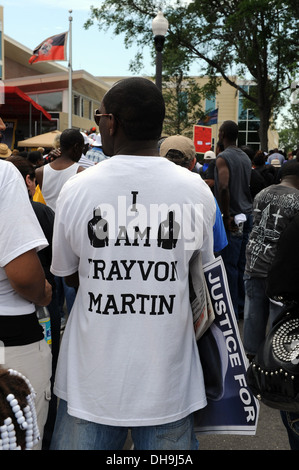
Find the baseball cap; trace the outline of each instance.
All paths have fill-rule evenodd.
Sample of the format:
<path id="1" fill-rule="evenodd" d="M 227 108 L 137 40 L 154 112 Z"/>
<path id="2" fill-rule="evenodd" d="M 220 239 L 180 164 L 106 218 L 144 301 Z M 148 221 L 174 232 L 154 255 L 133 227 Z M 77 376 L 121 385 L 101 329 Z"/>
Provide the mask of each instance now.
<path id="1" fill-rule="evenodd" d="M 276 167 L 281 167 L 281 163 L 280 163 L 279 159 L 274 159 L 271 161 L 271 165 L 275 166 Z"/>
<path id="2" fill-rule="evenodd" d="M 211 151 L 206 151 L 204 155 L 204 160 L 209 160 L 216 159 L 216 156 L 214 152 L 210 150 Z"/>
<path id="3" fill-rule="evenodd" d="M 184 156 L 186 158 L 191 161 L 195 157 L 196 153 L 195 148 L 193 141 L 189 138 L 181 135 L 171 136 L 166 138 L 162 143 L 160 147 L 160 155 L 165 157 L 169 150 L 177 150 L 181 152 Z"/>

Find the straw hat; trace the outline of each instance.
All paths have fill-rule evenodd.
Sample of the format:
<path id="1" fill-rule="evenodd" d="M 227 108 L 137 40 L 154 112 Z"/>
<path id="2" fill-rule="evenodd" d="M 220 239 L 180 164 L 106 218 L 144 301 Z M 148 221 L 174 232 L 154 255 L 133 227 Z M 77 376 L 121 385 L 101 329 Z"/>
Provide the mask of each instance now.
<path id="1" fill-rule="evenodd" d="M 12 152 L 6 144 L 1 143 L 0 146 L 0 158 L 5 159 L 9 157 L 12 153 Z"/>

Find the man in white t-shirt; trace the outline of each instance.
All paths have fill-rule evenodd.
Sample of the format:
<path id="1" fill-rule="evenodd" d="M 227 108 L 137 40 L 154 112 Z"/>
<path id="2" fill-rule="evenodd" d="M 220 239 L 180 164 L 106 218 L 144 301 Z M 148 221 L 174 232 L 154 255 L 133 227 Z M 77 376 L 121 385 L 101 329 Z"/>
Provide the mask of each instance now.
<path id="1" fill-rule="evenodd" d="M 197 175 L 159 156 L 158 141 L 161 134 L 165 110 L 162 94 L 151 81 L 141 78 L 132 78 L 119 81 L 106 94 L 95 118 L 101 132 L 104 154 L 112 157 L 70 179 L 65 185 L 59 197 L 54 227 L 52 273 L 66 277 L 69 283 L 79 286 L 77 296 L 62 341 L 54 391 L 61 400 L 52 443 L 52 449 L 111 450 L 122 449 L 130 427 L 135 449 L 160 450 L 193 449 L 197 447 L 193 431 L 193 412 L 207 406 L 203 376 L 195 338 L 189 296 L 188 274 L 190 260 L 200 249 L 204 263 L 213 260 L 213 226 L 215 218 L 215 202 L 210 189 Z"/>

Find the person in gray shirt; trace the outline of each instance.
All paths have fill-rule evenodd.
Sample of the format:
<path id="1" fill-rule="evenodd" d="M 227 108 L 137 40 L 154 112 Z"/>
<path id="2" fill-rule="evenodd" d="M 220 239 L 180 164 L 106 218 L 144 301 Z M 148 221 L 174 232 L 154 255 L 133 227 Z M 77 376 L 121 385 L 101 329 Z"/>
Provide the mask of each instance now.
<path id="1" fill-rule="evenodd" d="M 251 162 L 247 154 L 236 146 L 238 135 L 238 127 L 236 123 L 232 121 L 224 121 L 219 130 L 219 142 L 223 144 L 224 150 L 216 157 L 215 180 L 215 196 L 222 213 L 228 241 L 228 244 L 221 253 L 225 266 L 233 305 L 237 320 L 243 312 L 245 295 L 244 288 L 245 249 L 252 226 L 252 200 L 250 188 L 250 182 L 252 167 Z"/>

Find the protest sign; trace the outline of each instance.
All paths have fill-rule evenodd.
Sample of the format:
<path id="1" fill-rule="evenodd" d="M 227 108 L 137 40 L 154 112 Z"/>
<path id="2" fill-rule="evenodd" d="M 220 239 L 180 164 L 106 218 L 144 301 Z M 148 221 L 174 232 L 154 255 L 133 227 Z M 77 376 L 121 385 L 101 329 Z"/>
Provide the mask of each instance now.
<path id="1" fill-rule="evenodd" d="M 197 153 L 203 153 L 203 155 L 206 151 L 211 150 L 212 144 L 212 131 L 211 127 L 194 125 L 194 143 L 195 149 Z"/>
<path id="2" fill-rule="evenodd" d="M 208 397 L 208 403 L 205 408 L 195 413 L 195 432 L 200 433 L 229 434 L 245 434 L 250 435 L 255 434 L 259 415 L 259 404 L 248 387 L 246 381 L 246 371 L 248 364 L 240 336 L 238 326 L 232 304 L 225 270 L 222 259 L 218 257 L 211 263 L 203 267 L 209 292 L 215 315 L 214 321 L 208 333 L 213 336 L 214 341 L 210 345 L 211 349 L 205 346 L 204 350 L 199 349 L 203 362 L 210 363 L 209 373 L 215 371 L 213 394 Z M 205 335 L 198 341 L 198 345 L 202 341 Z M 219 365 L 215 362 L 219 357 Z M 217 377 L 215 382 L 215 373 Z"/>

